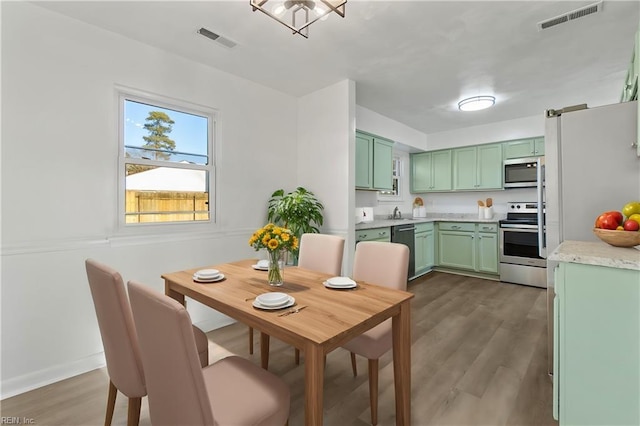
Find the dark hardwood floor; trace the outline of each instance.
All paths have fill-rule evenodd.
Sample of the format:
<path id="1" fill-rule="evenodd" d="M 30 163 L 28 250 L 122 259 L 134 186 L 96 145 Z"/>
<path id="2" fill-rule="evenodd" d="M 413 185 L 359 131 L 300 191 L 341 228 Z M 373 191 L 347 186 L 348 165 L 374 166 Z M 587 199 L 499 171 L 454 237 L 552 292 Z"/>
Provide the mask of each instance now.
<path id="1" fill-rule="evenodd" d="M 418 426 L 441 425 L 557 425 L 552 416 L 552 384 L 547 372 L 546 294 L 544 290 L 463 276 L 435 272 L 411 282 L 408 289 L 416 295 L 412 305 L 412 424 Z M 36 425 L 103 425 L 107 393 L 108 377 L 105 369 L 100 369 L 1 401 L 1 415 L 32 419 Z M 365 358 L 358 358 L 359 377 L 353 378 L 348 352 L 340 349 L 328 354 L 325 376 L 325 425 L 369 425 L 369 403 Z M 290 425 L 302 425 L 304 421 L 304 367 L 294 365 L 294 349 L 272 338 L 270 371 L 282 377 L 291 386 L 292 402 Z M 253 356 L 247 353 L 247 328 L 242 323 L 209 332 L 211 361 L 233 353 L 247 358 L 259 365 L 259 350 L 257 344 Z M 380 359 L 379 425 L 395 425 L 392 356 L 388 353 Z M 126 398 L 119 393 L 113 425 L 126 425 Z M 141 425 L 150 425 L 146 397 L 142 405 Z"/>

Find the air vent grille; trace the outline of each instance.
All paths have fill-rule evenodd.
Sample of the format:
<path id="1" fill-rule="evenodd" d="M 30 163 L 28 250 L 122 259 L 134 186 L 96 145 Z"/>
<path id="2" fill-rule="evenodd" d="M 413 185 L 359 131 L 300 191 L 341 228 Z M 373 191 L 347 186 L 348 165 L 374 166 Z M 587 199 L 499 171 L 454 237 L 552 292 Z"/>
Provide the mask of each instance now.
<path id="1" fill-rule="evenodd" d="M 594 13 L 601 12 L 603 7 L 603 0 L 596 3 L 589 5 L 583 7 L 566 13 L 544 21 L 542 21 L 537 24 L 539 30 L 542 30 L 580 18 Z"/>
<path id="2" fill-rule="evenodd" d="M 196 31 L 200 34 L 228 48 L 233 48 L 238 44 L 230 40 L 203 27 Z"/>

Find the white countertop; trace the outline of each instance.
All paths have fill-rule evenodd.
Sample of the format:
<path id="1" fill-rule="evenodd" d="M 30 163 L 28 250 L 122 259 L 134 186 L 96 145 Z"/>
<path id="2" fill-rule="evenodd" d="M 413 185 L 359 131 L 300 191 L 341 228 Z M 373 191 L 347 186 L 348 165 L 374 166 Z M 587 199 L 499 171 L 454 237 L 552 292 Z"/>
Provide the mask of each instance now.
<path id="1" fill-rule="evenodd" d="M 496 223 L 507 216 L 503 214 L 494 214 L 493 218 L 489 219 L 480 219 L 477 214 L 462 214 L 440 213 L 428 213 L 426 218 L 404 219 L 397 220 L 391 219 L 377 218 L 373 221 L 369 222 L 364 222 L 356 224 L 355 229 L 357 230 L 379 228 L 407 224 L 411 224 L 441 221 L 456 222 L 471 222 L 492 223 Z"/>
<path id="2" fill-rule="evenodd" d="M 548 257 L 549 260 L 609 267 L 623 269 L 640 270 L 640 250 L 637 248 L 625 248 L 615 247 L 603 242 L 565 241 L 558 246 Z"/>

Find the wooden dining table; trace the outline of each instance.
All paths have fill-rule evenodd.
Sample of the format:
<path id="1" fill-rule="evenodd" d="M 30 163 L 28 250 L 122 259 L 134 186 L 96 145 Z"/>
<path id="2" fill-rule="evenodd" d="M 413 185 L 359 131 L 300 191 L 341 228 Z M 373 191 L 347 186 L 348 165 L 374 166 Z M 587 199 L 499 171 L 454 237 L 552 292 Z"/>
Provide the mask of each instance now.
<path id="1" fill-rule="evenodd" d="M 293 266 L 284 268 L 284 285 L 274 288 L 267 283 L 267 272 L 254 269 L 255 258 L 239 261 L 162 274 L 165 284 L 165 294 L 185 305 L 185 295 L 261 332 L 261 342 L 268 343 L 270 335 L 301 350 L 305 358 L 305 425 L 323 425 L 323 392 L 325 355 L 383 321 L 392 317 L 396 420 L 396 425 L 410 425 L 411 357 L 410 316 L 410 303 L 414 294 L 359 281 L 354 289 L 328 289 L 322 284 L 330 275 Z M 252 305 L 258 295 L 273 291 L 284 292 L 296 299 L 292 307 L 279 310 L 258 309 Z M 217 269 L 224 275 L 224 279 L 218 282 L 205 284 L 193 281 L 193 276 L 197 269 Z M 262 347 L 261 354 L 263 368 L 268 365 L 268 344 Z M 295 313 L 285 315 L 281 314 L 297 307 L 305 307 Z"/>

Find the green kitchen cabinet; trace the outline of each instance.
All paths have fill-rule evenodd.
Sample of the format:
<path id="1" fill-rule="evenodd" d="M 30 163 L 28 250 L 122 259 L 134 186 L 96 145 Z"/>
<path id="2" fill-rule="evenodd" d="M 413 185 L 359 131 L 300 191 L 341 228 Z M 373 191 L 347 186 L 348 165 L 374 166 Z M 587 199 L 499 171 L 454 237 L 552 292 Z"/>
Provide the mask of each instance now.
<path id="1" fill-rule="evenodd" d="M 621 97 L 621 102 L 626 102 L 636 100 L 638 97 L 638 83 L 640 63 L 640 31 L 637 31 L 635 38 L 634 49 L 633 49 L 625 80 L 623 85 L 623 89 Z"/>
<path id="2" fill-rule="evenodd" d="M 356 243 L 363 241 L 368 241 L 391 242 L 391 227 L 382 227 L 380 228 L 369 228 L 365 229 L 357 230 L 355 234 L 356 239 Z"/>
<path id="3" fill-rule="evenodd" d="M 448 191 L 452 189 L 451 158 L 451 150 L 442 150 L 429 152 L 413 154 L 411 156 L 411 169 L 410 190 L 412 193 L 436 191 Z"/>
<path id="4" fill-rule="evenodd" d="M 416 224 L 415 228 L 415 275 L 420 275 L 432 269 L 435 264 L 435 239 L 434 222 L 424 223 Z"/>
<path id="5" fill-rule="evenodd" d="M 502 164 L 503 160 L 502 145 L 501 143 L 494 144 L 482 145 L 453 149 L 453 186 L 454 190 L 477 190 L 502 189 L 503 182 L 502 175 Z"/>
<path id="6" fill-rule="evenodd" d="M 560 425 L 639 425 L 640 419 L 640 271 L 587 264 L 561 262 L 554 272 L 555 280 L 554 321 L 554 351 L 553 412 Z"/>
<path id="7" fill-rule="evenodd" d="M 535 156 L 544 156 L 544 137 L 537 137 L 535 138 L 530 138 L 505 142 L 503 147 L 504 151 L 504 159 L 508 159 L 523 158 Z"/>
<path id="8" fill-rule="evenodd" d="M 438 227 L 438 238 L 437 242 L 438 252 L 438 265 L 442 267 L 477 272 L 494 275 L 499 274 L 498 241 L 498 227 L 496 223 L 446 222 L 439 222 Z"/>
<path id="9" fill-rule="evenodd" d="M 393 187 L 393 142 L 389 140 L 362 132 L 356 131 L 356 161 L 355 180 L 357 189 L 380 190 L 391 190 Z"/>

